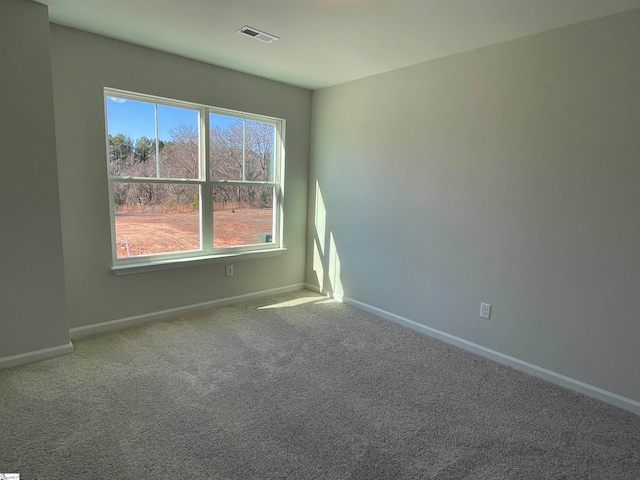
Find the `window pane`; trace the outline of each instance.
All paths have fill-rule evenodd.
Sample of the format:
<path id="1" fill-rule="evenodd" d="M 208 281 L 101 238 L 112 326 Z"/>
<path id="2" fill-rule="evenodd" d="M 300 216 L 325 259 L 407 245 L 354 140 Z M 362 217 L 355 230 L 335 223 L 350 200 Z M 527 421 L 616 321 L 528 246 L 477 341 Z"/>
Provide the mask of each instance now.
<path id="1" fill-rule="evenodd" d="M 273 229 L 274 219 L 274 188 L 267 186 L 225 186 L 214 186 L 214 248 L 221 248 L 274 242 L 275 238 Z"/>
<path id="2" fill-rule="evenodd" d="M 158 105 L 158 122 L 160 161 L 160 178 L 198 178 L 199 169 L 198 128 L 198 110 Z"/>
<path id="3" fill-rule="evenodd" d="M 187 251 L 200 249 L 199 186 L 180 184 L 151 184 L 114 182 L 114 203 L 117 258 L 123 258 L 142 255 Z"/>
<path id="4" fill-rule="evenodd" d="M 112 176 L 130 176 L 164 178 L 198 178 L 198 110 L 174 107 L 154 103 L 107 96 L 107 121 L 109 148 L 109 171 Z M 155 160 L 159 152 L 159 161 Z"/>
<path id="5" fill-rule="evenodd" d="M 212 113 L 210 117 L 210 167 L 211 175 L 214 180 L 265 181 L 274 181 L 274 156 L 276 128 L 274 124 L 267 122 L 240 118 Z"/>
<path id="6" fill-rule="evenodd" d="M 116 97 L 108 96 L 106 101 L 107 115 L 107 127 L 109 150 L 109 171 L 111 176 L 132 176 L 136 175 L 147 176 L 144 168 L 147 160 L 145 153 L 135 148 L 138 144 L 142 145 L 146 140 L 154 143 L 153 156 L 155 160 L 155 104 Z"/>

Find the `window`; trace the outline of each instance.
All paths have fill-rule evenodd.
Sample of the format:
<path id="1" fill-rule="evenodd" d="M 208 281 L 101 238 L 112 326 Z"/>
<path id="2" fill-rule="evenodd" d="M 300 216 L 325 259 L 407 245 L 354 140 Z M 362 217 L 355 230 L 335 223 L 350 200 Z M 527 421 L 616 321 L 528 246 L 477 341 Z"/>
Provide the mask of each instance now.
<path id="1" fill-rule="evenodd" d="M 109 89 L 105 89 L 108 176 L 111 200 L 113 267 L 152 265 L 182 260 L 205 259 L 280 249 L 282 245 L 282 187 L 284 144 L 284 120 Z"/>

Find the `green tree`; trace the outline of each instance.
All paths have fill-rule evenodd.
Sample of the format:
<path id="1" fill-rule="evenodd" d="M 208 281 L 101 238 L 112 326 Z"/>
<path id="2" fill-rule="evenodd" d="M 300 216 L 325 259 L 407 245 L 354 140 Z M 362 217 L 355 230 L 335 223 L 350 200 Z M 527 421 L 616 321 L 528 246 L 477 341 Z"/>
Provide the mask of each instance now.
<path id="1" fill-rule="evenodd" d="M 138 138 L 135 144 L 135 156 L 137 161 L 142 162 L 146 162 L 150 157 L 155 157 L 155 141 L 145 136 L 141 136 L 143 137 Z"/>
<path id="2" fill-rule="evenodd" d="M 130 157 L 133 151 L 133 141 L 130 137 L 120 133 L 108 136 L 110 165 L 112 174 L 117 175 L 120 169 L 126 166 L 130 163 Z"/>

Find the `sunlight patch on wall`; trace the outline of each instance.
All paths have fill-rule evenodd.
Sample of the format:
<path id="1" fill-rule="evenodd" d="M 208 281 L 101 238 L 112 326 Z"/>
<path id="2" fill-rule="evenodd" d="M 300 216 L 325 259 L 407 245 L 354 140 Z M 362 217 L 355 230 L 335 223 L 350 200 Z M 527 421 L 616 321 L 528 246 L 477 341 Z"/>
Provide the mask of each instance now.
<path id="1" fill-rule="evenodd" d="M 320 188 L 318 183 L 316 180 L 315 193 L 316 191 L 315 214 L 315 223 L 316 237 L 319 244 L 320 254 L 323 255 L 325 248 L 326 224 L 326 209 Z"/>
<path id="2" fill-rule="evenodd" d="M 341 276 L 341 264 L 334 235 L 328 226 L 326 208 L 320 187 L 316 180 L 315 189 L 315 210 L 314 221 L 315 235 L 313 249 L 312 269 L 315 273 L 320 291 L 324 293 L 333 293 L 344 294 Z"/>

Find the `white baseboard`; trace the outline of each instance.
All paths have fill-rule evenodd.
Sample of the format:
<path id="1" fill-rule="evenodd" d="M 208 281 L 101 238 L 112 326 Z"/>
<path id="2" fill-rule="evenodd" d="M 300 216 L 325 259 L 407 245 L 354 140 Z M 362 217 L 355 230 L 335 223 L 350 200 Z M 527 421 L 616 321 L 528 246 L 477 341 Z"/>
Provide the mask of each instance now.
<path id="1" fill-rule="evenodd" d="M 566 388 L 586 395 L 596 399 L 634 413 L 640 416 L 640 402 L 585 383 L 563 375 L 485 347 L 430 327 L 348 297 L 332 293 L 331 297 L 337 300 L 432 337 L 505 365 Z M 317 287 L 307 284 L 307 289 L 320 293 L 324 293 Z"/>
<path id="2" fill-rule="evenodd" d="M 73 346 L 71 342 L 68 342 L 67 344 L 29 352 L 6 357 L 0 358 L 0 369 L 8 368 L 33 362 L 43 360 L 70 353 L 73 351 Z"/>
<path id="3" fill-rule="evenodd" d="M 176 317 L 188 313 L 231 304 L 263 297 L 305 289 L 306 285 L 302 283 L 235 296 L 202 303 L 184 306 L 120 319 L 84 326 L 69 329 L 70 339 L 76 339 L 103 332 L 113 331 L 132 326 L 139 325 L 153 321 Z"/>

